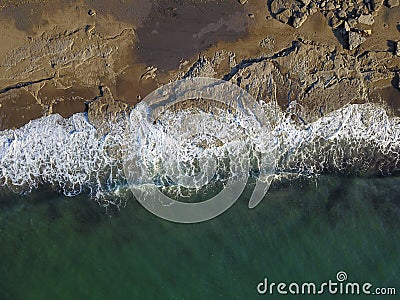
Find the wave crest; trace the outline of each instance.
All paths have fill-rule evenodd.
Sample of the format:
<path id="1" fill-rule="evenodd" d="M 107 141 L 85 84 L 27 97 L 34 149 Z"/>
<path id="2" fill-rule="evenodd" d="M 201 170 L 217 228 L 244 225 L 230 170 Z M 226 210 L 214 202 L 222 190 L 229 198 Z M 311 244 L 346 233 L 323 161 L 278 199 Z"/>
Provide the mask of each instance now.
<path id="1" fill-rule="evenodd" d="M 0 132 L 0 184 L 20 193 L 28 193 L 42 185 L 49 185 L 68 196 L 86 192 L 105 205 L 112 203 L 120 204 L 121 200 L 118 196 L 127 183 L 123 168 L 124 150 L 131 149 L 134 143 L 142 143 L 146 140 L 132 141 L 126 130 L 133 123 L 129 117 L 113 124 L 106 135 L 89 123 L 86 114 L 80 113 L 66 119 L 58 115 L 51 115 L 33 121 L 18 129 Z M 363 175 L 379 174 L 388 175 L 400 170 L 400 119 L 396 117 L 389 118 L 384 109 L 374 104 L 358 104 L 350 105 L 329 114 L 310 124 L 300 125 L 288 117 L 271 109 L 271 104 L 263 104 L 263 114 L 275 120 L 275 127 L 270 135 L 263 135 L 257 129 L 251 140 L 255 148 L 277 147 L 276 176 L 284 177 L 289 174 L 309 176 L 332 172 L 346 174 L 353 173 Z M 180 115 L 169 112 L 164 115 L 158 131 L 152 131 L 161 142 L 155 144 L 147 157 L 150 164 L 160 159 L 167 163 L 184 185 L 188 172 L 180 168 L 185 162 L 186 149 L 199 150 L 195 147 L 184 147 L 178 143 L 168 145 L 163 129 L 168 128 L 175 134 L 176 125 L 185 118 L 188 127 L 203 120 L 203 135 L 190 136 L 189 131 L 180 141 L 197 145 L 211 142 L 209 150 L 201 152 L 204 157 L 220 155 L 219 144 L 228 141 L 235 135 L 247 136 L 244 132 L 238 132 L 238 128 L 226 126 L 218 128 L 207 116 L 206 112 L 197 111 L 196 116 L 188 119 L 187 112 Z M 218 139 L 204 134 L 208 130 L 218 133 Z M 144 121 L 146 111 L 136 114 L 139 121 Z M 229 114 L 221 115 L 222 119 L 231 118 Z M 149 131 L 143 132 L 144 136 L 149 135 Z M 199 178 L 199 185 L 205 182 Z"/>

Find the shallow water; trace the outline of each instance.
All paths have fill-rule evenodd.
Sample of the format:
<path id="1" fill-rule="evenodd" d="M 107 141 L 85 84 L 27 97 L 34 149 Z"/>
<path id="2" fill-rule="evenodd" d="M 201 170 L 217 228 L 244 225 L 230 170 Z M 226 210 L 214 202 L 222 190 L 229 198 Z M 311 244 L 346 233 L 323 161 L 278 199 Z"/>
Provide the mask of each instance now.
<path id="1" fill-rule="evenodd" d="M 372 282 L 374 286 L 399 288 L 400 249 L 400 181 L 400 177 L 364 178 L 322 176 L 317 181 L 300 179 L 282 183 L 275 182 L 261 204 L 251 211 L 246 207 L 254 184 L 250 182 L 244 194 L 230 210 L 212 221 L 196 224 L 177 224 L 162 220 L 150 214 L 135 199 L 129 199 L 126 206 L 119 211 L 106 211 L 84 195 L 70 198 L 48 191 L 35 192 L 27 196 L 20 196 L 2 191 L 0 201 L 0 299 L 247 299 L 260 298 L 255 287 L 265 277 L 274 282 L 313 281 L 317 283 L 335 279 L 338 271 L 346 271 L 350 281 Z M 344 295 L 328 296 L 324 298 L 347 299 Z M 376 299 L 395 299 L 394 295 Z"/>

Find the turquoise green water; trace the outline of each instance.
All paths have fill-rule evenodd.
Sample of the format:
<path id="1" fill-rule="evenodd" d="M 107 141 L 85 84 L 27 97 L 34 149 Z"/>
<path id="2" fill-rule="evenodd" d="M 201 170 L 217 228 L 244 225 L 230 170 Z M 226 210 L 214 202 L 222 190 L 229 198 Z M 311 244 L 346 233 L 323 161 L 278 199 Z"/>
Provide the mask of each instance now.
<path id="1" fill-rule="evenodd" d="M 317 283 L 335 279 L 338 271 L 346 271 L 350 281 L 368 281 L 379 287 L 396 287 L 400 293 L 400 177 L 367 179 L 331 177 L 325 176 L 315 182 L 299 180 L 273 186 L 263 202 L 253 210 L 247 209 L 247 201 L 251 191 L 251 185 L 232 208 L 218 218 L 204 223 L 188 225 L 170 223 L 151 215 L 134 200 L 129 200 L 126 207 L 118 211 L 105 211 L 86 197 L 65 198 L 52 192 L 42 192 L 23 197 L 3 192 L 0 201 L 0 299 L 227 299 L 292 298 L 288 296 L 257 295 L 256 285 L 265 277 L 274 282 L 312 281 Z M 370 297 L 376 299 L 396 299 L 396 296 Z M 325 296 L 334 299 L 348 299 L 344 296 Z M 320 299 L 321 296 L 308 297 L 304 299 Z"/>

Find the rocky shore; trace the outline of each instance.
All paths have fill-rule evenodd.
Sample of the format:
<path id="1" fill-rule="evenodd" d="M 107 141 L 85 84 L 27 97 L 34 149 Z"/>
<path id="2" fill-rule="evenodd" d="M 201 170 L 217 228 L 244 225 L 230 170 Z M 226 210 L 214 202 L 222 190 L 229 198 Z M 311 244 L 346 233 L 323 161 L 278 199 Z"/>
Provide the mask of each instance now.
<path id="1" fill-rule="evenodd" d="M 259 1 L 255 0 L 192 0 L 188 1 L 170 0 L 163 1 L 133 0 L 109 3 L 105 1 L 0 1 L 0 129 L 19 127 L 33 119 L 56 112 L 65 117 L 77 112 L 87 111 L 92 122 L 100 125 L 105 117 L 127 110 L 157 87 L 172 80 L 194 76 L 208 76 L 232 81 L 248 91 L 256 98 L 267 101 L 273 99 L 298 122 L 306 123 L 350 103 L 374 102 L 385 106 L 391 114 L 400 115 L 399 67 L 400 63 L 400 8 L 398 0 L 350 0 L 344 1 L 282 0 Z"/>

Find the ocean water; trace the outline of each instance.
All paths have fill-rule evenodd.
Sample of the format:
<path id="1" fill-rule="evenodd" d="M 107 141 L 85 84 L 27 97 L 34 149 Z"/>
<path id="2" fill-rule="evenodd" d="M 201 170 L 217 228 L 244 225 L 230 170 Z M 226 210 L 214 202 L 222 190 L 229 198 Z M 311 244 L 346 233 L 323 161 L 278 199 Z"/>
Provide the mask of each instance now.
<path id="1" fill-rule="evenodd" d="M 335 279 L 338 271 L 346 271 L 349 281 L 370 282 L 376 287 L 396 287 L 399 293 L 400 247 L 399 221 L 400 217 L 400 177 L 369 177 L 322 176 L 317 179 L 299 179 L 274 183 L 263 201 L 255 209 L 249 210 L 247 205 L 254 183 L 250 181 L 243 195 L 230 210 L 213 220 L 196 224 L 176 224 L 157 218 L 148 212 L 132 197 L 121 210 L 103 208 L 86 196 L 66 197 L 48 190 L 43 190 L 22 197 L 3 190 L 0 199 L 0 299 L 254 299 L 265 298 L 278 299 L 283 296 L 257 294 L 256 285 L 266 277 L 273 282 L 299 282 L 312 281 L 318 283 Z M 355 297 L 341 295 L 312 296 L 319 299 L 346 299 Z M 375 299 L 398 299 L 394 296 L 368 296 Z"/>
<path id="2" fill-rule="evenodd" d="M 276 112 L 273 103 L 259 105 L 255 114 L 244 112 L 249 106 L 242 101 L 232 109 L 216 107 L 214 112 L 194 107 L 161 113 L 155 120 L 148 117 L 163 105 L 151 109 L 142 102 L 130 114 L 98 128 L 92 125 L 85 114 L 75 114 L 69 120 L 53 114 L 33 121 L 21 128 L 0 132 L 0 299 L 253 299 L 262 297 L 277 298 L 276 294 L 258 295 L 257 286 L 267 278 L 269 282 L 313 282 L 317 285 L 336 279 L 338 272 L 346 272 L 349 282 L 370 282 L 374 288 L 395 288 L 399 291 L 400 159 L 400 118 L 389 116 L 384 108 L 372 104 L 348 105 L 309 124 L 294 121 L 291 113 Z M 247 183 L 243 193 L 230 209 L 215 219 L 195 224 L 179 224 L 166 221 L 149 213 L 137 200 L 154 201 L 153 194 L 144 194 L 146 199 L 135 199 L 132 193 L 152 185 L 171 196 L 182 197 L 189 202 L 205 200 L 228 185 L 230 177 Z M 248 208 L 253 190 L 260 181 L 265 183 L 272 173 L 274 181 L 263 200 L 253 209 Z M 314 297 L 347 299 L 346 295 L 331 295 L 327 294 Z M 396 299 L 394 295 L 374 296 L 378 299 Z M 212 181 L 211 189 L 202 188 Z"/>

